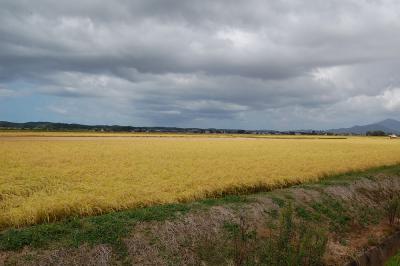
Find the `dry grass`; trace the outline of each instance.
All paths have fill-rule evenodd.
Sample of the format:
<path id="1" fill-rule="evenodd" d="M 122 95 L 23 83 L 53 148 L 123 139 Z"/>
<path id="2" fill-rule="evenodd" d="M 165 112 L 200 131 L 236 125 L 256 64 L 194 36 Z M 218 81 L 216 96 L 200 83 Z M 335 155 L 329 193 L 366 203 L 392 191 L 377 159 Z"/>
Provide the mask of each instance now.
<path id="1" fill-rule="evenodd" d="M 227 191 L 235 192 L 245 188 L 268 187 L 311 180 L 329 174 L 364 169 L 377 166 L 400 163 L 400 141 L 392 141 L 380 138 L 319 139 L 253 139 L 229 138 L 99 138 L 72 140 L 45 138 L 34 138 L 12 141 L 0 138 L 0 228 L 20 226 L 54 220 L 73 215 L 90 215 L 117 210 L 153 204 L 190 200 Z"/>

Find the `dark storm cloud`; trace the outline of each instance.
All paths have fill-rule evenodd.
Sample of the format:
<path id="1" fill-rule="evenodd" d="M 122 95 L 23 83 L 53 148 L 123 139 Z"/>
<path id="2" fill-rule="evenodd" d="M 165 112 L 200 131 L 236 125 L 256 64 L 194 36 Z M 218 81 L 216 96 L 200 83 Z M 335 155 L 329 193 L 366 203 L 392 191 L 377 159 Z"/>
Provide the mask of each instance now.
<path id="1" fill-rule="evenodd" d="M 174 0 L 152 1 L 76 1 L 31 1 L 5 0 L 0 3 L 0 82 L 3 99 L 24 87 L 33 97 L 42 95 L 57 96 L 47 109 L 59 114 L 61 120 L 76 120 L 81 116 L 97 119 L 98 110 L 107 109 L 109 116 L 119 118 L 115 123 L 153 123 L 169 125 L 215 126 L 221 123 L 229 127 L 283 127 L 297 120 L 300 126 L 327 127 L 358 121 L 362 116 L 362 102 L 370 104 L 371 111 L 376 119 L 395 114 L 400 108 L 398 89 L 400 84 L 396 69 L 400 68 L 400 4 L 396 1 L 315 1 L 307 3 L 303 1 L 180 1 Z M 82 114 L 73 110 L 87 108 L 83 106 L 93 106 Z M 350 109 L 353 115 L 346 115 Z"/>

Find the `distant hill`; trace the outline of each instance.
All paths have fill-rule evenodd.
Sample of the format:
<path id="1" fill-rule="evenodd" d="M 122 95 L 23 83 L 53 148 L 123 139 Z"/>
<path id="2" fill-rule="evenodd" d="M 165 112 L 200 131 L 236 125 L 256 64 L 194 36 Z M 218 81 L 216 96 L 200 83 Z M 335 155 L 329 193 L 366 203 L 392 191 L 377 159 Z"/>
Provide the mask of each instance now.
<path id="1" fill-rule="evenodd" d="M 198 128 L 190 128 L 168 127 L 137 127 L 131 126 L 109 125 L 94 125 L 72 124 L 64 123 L 42 122 L 35 122 L 17 123 L 5 121 L 0 121 L 0 130 L 23 130 L 46 131 L 81 131 L 114 132 L 157 132 L 180 133 L 232 133 L 247 134 L 251 133 L 251 131 L 236 129 L 220 129 L 210 128 L 206 129 Z"/>
<path id="2" fill-rule="evenodd" d="M 232 129 L 200 128 L 159 127 L 141 127 L 112 125 L 94 125 L 72 124 L 64 123 L 42 122 L 35 122 L 17 123 L 4 121 L 0 121 L 0 130 L 23 130 L 46 131 L 80 131 L 113 132 L 155 132 L 184 133 L 217 133 L 240 134 L 278 134 L 293 135 L 297 134 L 304 135 L 325 135 L 326 133 L 339 134 L 355 134 L 364 135 L 369 131 L 382 131 L 387 134 L 391 133 L 400 134 L 400 121 L 392 119 L 387 119 L 377 123 L 360 126 L 359 125 L 348 128 L 343 128 L 326 130 L 291 130 L 287 131 L 265 130 L 254 130 Z"/>
<path id="3" fill-rule="evenodd" d="M 376 123 L 365 125 L 362 126 L 358 125 L 348 128 L 344 128 L 332 129 L 326 131 L 331 132 L 337 134 L 360 134 L 364 135 L 365 134 L 369 131 L 382 131 L 388 134 L 391 133 L 400 134 L 400 121 L 398 121 L 394 119 L 387 119 Z"/>
<path id="4" fill-rule="evenodd" d="M 134 127 L 126 126 L 120 126 L 112 125 L 114 126 L 102 125 L 97 125 L 91 126 L 93 125 L 71 124 L 63 123 L 41 122 L 36 122 L 16 123 L 4 121 L 0 121 L 0 128 L 7 129 L 16 129 L 33 130 L 56 131 L 61 131 L 63 130 L 68 131 L 72 131 L 76 130 L 81 131 L 89 130 L 98 131 L 104 130 L 109 131 L 129 131 L 135 128 Z"/>

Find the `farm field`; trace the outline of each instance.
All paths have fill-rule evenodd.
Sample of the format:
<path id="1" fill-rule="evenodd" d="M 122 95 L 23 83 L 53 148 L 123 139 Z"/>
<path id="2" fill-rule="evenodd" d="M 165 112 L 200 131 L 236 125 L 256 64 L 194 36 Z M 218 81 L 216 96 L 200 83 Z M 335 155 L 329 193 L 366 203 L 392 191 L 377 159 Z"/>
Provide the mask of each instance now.
<path id="1" fill-rule="evenodd" d="M 9 130 L 11 131 L 0 130 L 0 136 L 3 140 L 7 137 L 13 138 L 17 136 L 19 140 L 23 137 L 29 138 L 34 137 L 49 137 L 53 138 L 66 137 L 75 137 L 73 138 L 82 137 L 100 137 L 104 138 L 117 137 L 133 137 L 174 137 L 179 138 L 183 137 L 187 138 L 191 137 L 198 138 L 257 138 L 280 139 L 344 139 L 348 137 L 338 136 L 310 135 L 269 135 L 259 134 L 261 135 L 253 134 L 215 134 L 177 133 L 167 133 L 125 132 L 96 132 L 90 131 L 78 132 L 72 131 L 68 132 L 26 131 L 17 131 Z"/>
<path id="2" fill-rule="evenodd" d="M 217 138 L 205 137 L 181 137 L 161 138 L 157 137 L 117 138 L 98 137 L 94 138 L 60 136 L 54 133 L 53 137 L 15 136 L 0 136 L 0 229 L 15 226 L 21 226 L 56 220 L 73 215 L 91 215 L 130 208 L 181 201 L 186 201 L 229 193 L 239 193 L 288 185 L 317 179 L 329 174 L 334 174 L 380 166 L 400 163 L 400 141 L 383 138 L 354 137 L 345 139 L 313 139 L 239 138 L 222 136 Z"/>

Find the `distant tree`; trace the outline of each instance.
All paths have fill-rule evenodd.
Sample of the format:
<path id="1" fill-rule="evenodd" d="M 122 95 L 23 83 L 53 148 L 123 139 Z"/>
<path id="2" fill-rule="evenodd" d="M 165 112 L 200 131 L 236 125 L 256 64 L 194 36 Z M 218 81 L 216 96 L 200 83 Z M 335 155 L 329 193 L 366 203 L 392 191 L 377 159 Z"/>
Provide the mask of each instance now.
<path id="1" fill-rule="evenodd" d="M 377 131 L 369 131 L 365 134 L 368 136 L 386 136 L 386 133 L 384 131 L 380 130 L 375 130 Z"/>

